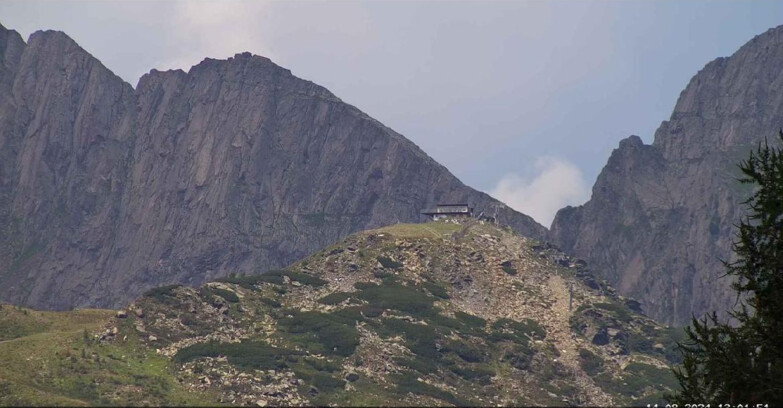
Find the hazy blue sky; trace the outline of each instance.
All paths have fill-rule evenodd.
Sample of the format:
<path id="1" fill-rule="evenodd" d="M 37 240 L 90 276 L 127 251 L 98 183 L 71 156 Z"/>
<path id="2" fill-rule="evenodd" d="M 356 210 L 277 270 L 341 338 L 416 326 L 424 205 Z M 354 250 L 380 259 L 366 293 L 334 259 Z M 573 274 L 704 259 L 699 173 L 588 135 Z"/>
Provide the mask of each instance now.
<path id="1" fill-rule="evenodd" d="M 205 57 L 224 58 L 245 50 L 268 57 L 303 78 L 313 80 L 412 140 L 469 185 L 490 193 L 548 226 L 556 210 L 567 204 L 579 204 L 589 198 L 589 190 L 612 149 L 623 138 L 635 133 L 649 143 L 660 122 L 668 118 L 678 96 L 690 78 L 710 60 L 731 54 L 754 36 L 783 23 L 783 2 L 621 1 L 387 2 L 242 2 L 220 1 L 158 2 L 56 1 L 0 1 L 0 23 L 27 36 L 37 29 L 58 29 L 67 33 L 114 72 L 135 86 L 139 77 L 151 69 L 188 68 Z"/>

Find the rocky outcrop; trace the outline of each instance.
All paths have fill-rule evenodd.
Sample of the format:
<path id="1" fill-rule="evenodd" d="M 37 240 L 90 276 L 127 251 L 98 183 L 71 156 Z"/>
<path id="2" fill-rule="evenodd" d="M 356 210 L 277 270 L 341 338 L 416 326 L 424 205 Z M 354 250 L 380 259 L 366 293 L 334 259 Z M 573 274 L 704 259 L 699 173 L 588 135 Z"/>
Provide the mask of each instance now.
<path id="1" fill-rule="evenodd" d="M 736 299 L 727 278 L 719 278 L 725 272 L 720 260 L 730 260 L 735 227 L 744 211 L 742 203 L 750 194 L 749 187 L 738 182 L 737 163 L 747 157 L 748 151 L 766 138 L 772 143 L 783 123 L 783 27 L 778 27 L 756 37 L 728 58 L 720 58 L 707 64 L 690 82 L 680 96 L 670 120 L 662 123 L 652 145 L 645 145 L 636 135 L 623 140 L 598 177 L 590 200 L 582 206 L 564 208 L 558 212 L 551 229 L 551 239 L 565 251 L 586 259 L 601 277 L 605 278 L 623 294 L 640 299 L 649 314 L 662 321 L 679 324 L 687 323 L 692 316 L 715 310 L 724 311 L 732 307 Z"/>
<path id="2" fill-rule="evenodd" d="M 419 219 L 418 211 L 439 201 L 467 201 L 480 210 L 497 201 L 466 186 L 407 139 L 312 82 L 302 80 L 267 59 L 245 53 L 226 60 L 207 59 L 186 71 L 152 72 L 142 77 L 135 90 L 61 32 L 34 32 L 26 45 L 16 32 L 0 28 L 0 237 L 0 299 L 36 307 L 61 309 L 73 306 L 119 306 L 150 287 L 171 283 L 197 284 L 229 273 L 252 273 L 286 265 L 357 230 Z M 506 208 L 500 211 L 504 222 L 525 235 L 542 238 L 547 231 L 530 218 Z"/>

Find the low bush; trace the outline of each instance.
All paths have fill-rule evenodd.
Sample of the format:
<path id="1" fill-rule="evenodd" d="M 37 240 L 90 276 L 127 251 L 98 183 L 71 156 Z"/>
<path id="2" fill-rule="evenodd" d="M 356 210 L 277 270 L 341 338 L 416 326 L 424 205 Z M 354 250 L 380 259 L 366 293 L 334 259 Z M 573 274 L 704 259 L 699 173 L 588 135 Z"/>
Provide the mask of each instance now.
<path id="1" fill-rule="evenodd" d="M 422 317 L 435 315 L 433 306 L 434 298 L 417 290 L 411 286 L 404 286 L 398 283 L 389 283 L 382 286 L 372 285 L 374 286 L 362 285 L 357 297 L 368 302 L 372 306 L 384 309 L 390 309 L 408 313 L 414 316 Z M 359 288 L 358 282 L 355 286 Z"/>
<path id="2" fill-rule="evenodd" d="M 579 363 L 582 368 L 588 375 L 593 376 L 597 375 L 601 370 L 603 366 L 603 360 L 598 356 L 586 349 L 580 347 L 579 352 Z"/>
<path id="3" fill-rule="evenodd" d="M 495 371 L 490 368 L 479 365 L 468 367 L 458 365 L 451 368 L 451 371 L 468 381 L 475 382 L 481 385 L 490 385 L 492 376 L 495 376 Z"/>
<path id="4" fill-rule="evenodd" d="M 387 331 L 396 334 L 402 334 L 406 341 L 406 346 L 415 354 L 424 358 L 436 359 L 440 358 L 440 354 L 436 344 L 438 336 L 434 328 L 428 325 L 416 324 L 399 319 L 391 318 L 383 319 L 383 324 Z"/>
<path id="5" fill-rule="evenodd" d="M 151 298 L 159 302 L 164 304 L 168 304 L 175 300 L 174 297 L 173 290 L 181 286 L 182 285 L 169 285 L 153 288 L 145 292 L 143 295 L 145 297 Z"/>
<path id="6" fill-rule="evenodd" d="M 323 304 L 330 305 L 335 305 L 341 303 L 346 300 L 350 297 L 354 295 L 354 293 L 348 292 L 334 292 L 319 299 L 318 301 Z"/>
<path id="7" fill-rule="evenodd" d="M 442 299 L 448 299 L 450 298 L 445 287 L 439 284 L 432 282 L 422 282 L 422 286 L 429 291 L 432 295 Z"/>
<path id="8" fill-rule="evenodd" d="M 258 369 L 264 370 L 269 369 L 279 369 L 287 367 L 285 360 L 287 356 L 299 353 L 289 350 L 277 348 L 262 342 L 244 341 L 240 343 L 223 343 L 213 342 L 196 344 L 181 349 L 174 355 L 174 360 L 181 363 L 187 362 L 200 357 L 211 357 L 226 356 L 229 362 L 239 367 Z"/>
<path id="9" fill-rule="evenodd" d="M 402 357 L 395 357 L 394 362 L 401 366 L 409 369 L 414 370 L 424 375 L 434 373 L 438 371 L 439 366 L 434 360 L 428 359 L 418 358 L 414 359 Z"/>
<path id="10" fill-rule="evenodd" d="M 401 263 L 395 261 L 387 257 L 381 256 L 379 256 L 376 258 L 378 261 L 384 268 L 389 269 L 401 269 L 404 265 Z"/>
<path id="11" fill-rule="evenodd" d="M 411 393 L 417 395 L 429 396 L 444 401 L 453 405 L 462 406 L 468 406 L 472 405 L 471 403 L 459 400 L 454 395 L 449 392 L 417 380 L 418 377 L 415 374 L 407 372 L 394 376 L 393 380 L 397 385 L 397 391 L 401 393 Z"/>
<path id="12" fill-rule="evenodd" d="M 232 291 L 220 288 L 214 287 L 202 287 L 202 293 L 206 296 L 212 295 L 221 297 L 227 301 L 232 303 L 236 303 L 240 301 L 239 297 Z"/>
<path id="13" fill-rule="evenodd" d="M 453 341 L 448 343 L 448 350 L 453 352 L 461 358 L 462 360 L 473 363 L 480 362 L 484 361 L 485 357 L 485 353 L 476 347 L 466 343 L 458 341 Z"/>
<path id="14" fill-rule="evenodd" d="M 459 311 L 458 310 L 455 314 L 456 319 L 466 324 L 466 326 L 473 328 L 479 328 L 483 329 L 486 325 L 486 320 L 480 317 Z"/>
<path id="15" fill-rule="evenodd" d="M 627 306 L 614 303 L 594 303 L 593 306 L 600 309 L 611 312 L 620 320 L 625 322 L 629 322 L 632 318 L 632 314 Z"/>
<path id="16" fill-rule="evenodd" d="M 278 324 L 288 332 L 295 335 L 298 340 L 309 350 L 316 352 L 320 351 L 326 354 L 333 354 L 341 356 L 348 356 L 352 354 L 359 343 L 357 331 L 354 326 L 355 322 L 349 323 L 339 316 L 312 311 L 305 312 L 291 311 L 292 317 L 287 317 L 279 320 Z"/>

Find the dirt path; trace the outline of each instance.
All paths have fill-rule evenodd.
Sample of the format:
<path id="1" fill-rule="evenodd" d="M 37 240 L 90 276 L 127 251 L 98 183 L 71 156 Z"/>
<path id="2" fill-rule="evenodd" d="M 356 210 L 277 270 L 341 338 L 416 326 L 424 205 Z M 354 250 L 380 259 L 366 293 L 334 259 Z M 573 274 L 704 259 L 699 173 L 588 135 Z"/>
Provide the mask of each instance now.
<path id="1" fill-rule="evenodd" d="M 569 292 L 568 285 L 562 277 L 552 274 L 548 281 L 548 288 L 555 301 L 550 312 L 554 322 L 553 331 L 548 334 L 554 341 L 555 345 L 561 354 L 559 361 L 565 365 L 572 368 L 575 375 L 575 380 L 583 389 L 587 390 L 588 401 L 579 401 L 580 404 L 600 406 L 613 406 L 613 400 L 601 390 L 579 367 L 578 353 L 579 345 L 572 336 L 572 332 L 570 327 Z"/>

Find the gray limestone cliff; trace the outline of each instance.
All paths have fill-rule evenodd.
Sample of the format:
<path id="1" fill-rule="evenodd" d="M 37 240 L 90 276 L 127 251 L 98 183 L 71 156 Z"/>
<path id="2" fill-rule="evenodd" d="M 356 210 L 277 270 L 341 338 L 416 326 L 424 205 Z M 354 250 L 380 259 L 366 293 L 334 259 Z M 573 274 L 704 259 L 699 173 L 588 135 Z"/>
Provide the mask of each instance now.
<path id="1" fill-rule="evenodd" d="M 42 308 L 61 309 L 76 306 L 119 306 L 153 286 L 174 283 L 194 285 L 231 273 L 256 273 L 288 264 L 357 231 L 393 223 L 421 220 L 418 211 L 440 201 L 465 201 L 482 210 L 497 202 L 488 195 L 469 188 L 411 142 L 312 82 L 302 80 L 265 58 L 244 53 L 227 60 L 206 59 L 188 71 L 152 71 L 141 78 L 135 90 L 61 32 L 34 32 L 26 44 L 16 32 L 0 27 L 0 300 Z M 527 216 L 502 207 L 500 217 L 519 233 L 539 239 L 547 230 Z"/>
<path id="2" fill-rule="evenodd" d="M 743 202 L 750 194 L 749 187 L 737 182 L 739 161 L 746 159 L 749 151 L 766 138 L 772 143 L 777 141 L 776 133 L 783 125 L 783 25 L 755 37 L 730 57 L 713 60 L 693 77 L 679 98 L 670 119 L 661 124 L 651 145 L 645 145 L 637 135 L 624 139 L 613 153 L 594 185 L 591 198 L 585 205 L 560 209 L 552 225 L 550 239 L 565 251 L 586 259 L 594 270 L 624 294 L 641 300 L 647 313 L 661 321 L 680 324 L 687 323 L 692 316 L 715 310 L 724 311 L 732 307 L 736 299 L 728 278 L 719 278 L 725 272 L 720 260 L 731 260 L 735 227 L 744 212 Z"/>

